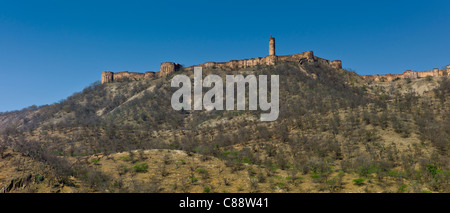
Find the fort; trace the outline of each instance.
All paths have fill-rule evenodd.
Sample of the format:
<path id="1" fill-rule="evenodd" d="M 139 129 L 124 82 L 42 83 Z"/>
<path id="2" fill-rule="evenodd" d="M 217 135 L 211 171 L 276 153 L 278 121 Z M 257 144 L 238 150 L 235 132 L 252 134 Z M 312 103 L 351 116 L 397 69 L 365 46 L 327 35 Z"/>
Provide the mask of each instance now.
<path id="1" fill-rule="evenodd" d="M 434 77 L 449 76 L 450 76 L 450 65 L 447 65 L 445 69 L 438 70 L 440 69 L 436 68 L 432 69 L 434 70 L 426 71 L 417 71 L 407 70 L 405 71 L 401 74 L 393 74 L 389 73 L 385 75 L 366 75 L 362 76 L 364 79 L 369 80 L 381 82 L 384 81 L 391 81 L 399 79 L 403 79 L 407 78 L 412 79 L 422 78 L 430 76 Z"/>
<path id="2" fill-rule="evenodd" d="M 316 62 L 327 65 L 337 70 L 342 69 L 342 64 L 341 60 L 335 60 L 331 61 L 314 56 L 313 51 L 308 51 L 298 54 L 280 56 L 276 55 L 275 42 L 275 38 L 271 36 L 269 39 L 269 56 L 239 60 L 231 60 L 227 62 L 207 62 L 202 64 L 185 67 L 177 63 L 171 62 L 165 62 L 161 63 L 159 72 L 150 71 L 143 73 L 123 71 L 125 72 L 116 72 L 106 71 L 102 72 L 101 79 L 101 84 L 119 81 L 123 79 L 134 80 L 149 79 L 167 76 L 177 71 L 184 70 L 192 70 L 196 67 L 224 69 L 235 69 L 255 66 L 260 65 L 274 65 L 278 62 L 285 61 L 296 61 L 302 63 L 305 61 Z M 435 77 L 446 76 L 450 76 L 450 65 L 447 65 L 445 69 L 440 70 L 436 68 L 430 71 L 416 71 L 408 70 L 400 74 L 372 75 L 365 75 L 361 77 L 370 81 L 392 81 L 398 79 L 408 78 L 413 79 L 431 76 Z"/>
<path id="3" fill-rule="evenodd" d="M 305 61 L 317 61 L 320 63 L 326 64 L 336 69 L 342 69 L 342 62 L 339 60 L 330 61 L 317 57 L 315 57 L 312 51 L 308 51 L 298 54 L 279 56 L 275 53 L 275 37 L 269 37 L 269 56 L 239 60 L 231 60 L 227 62 L 208 62 L 198 65 L 184 67 L 177 63 L 171 62 L 162 62 L 160 68 L 160 72 L 151 72 L 151 71 L 143 73 L 131 72 L 126 71 L 114 73 L 115 72 L 106 71 L 102 72 L 101 79 L 101 84 L 119 81 L 122 79 L 138 80 L 145 79 L 163 77 L 180 70 L 192 70 L 196 67 L 226 69 L 235 69 L 255 66 L 260 65 L 274 65 L 280 61 L 296 61 L 300 62 Z"/>

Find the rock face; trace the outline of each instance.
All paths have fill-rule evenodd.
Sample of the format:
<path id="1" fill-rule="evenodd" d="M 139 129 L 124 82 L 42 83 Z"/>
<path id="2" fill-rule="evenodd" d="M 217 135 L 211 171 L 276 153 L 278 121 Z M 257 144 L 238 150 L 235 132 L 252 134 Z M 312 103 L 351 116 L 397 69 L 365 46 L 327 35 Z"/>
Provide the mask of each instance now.
<path id="1" fill-rule="evenodd" d="M 404 74 L 391 74 L 389 73 L 385 75 L 368 75 L 362 76 L 363 78 L 367 80 L 380 81 L 392 81 L 397 79 L 401 79 L 408 78 L 413 79 L 422 78 L 430 76 L 434 77 L 449 76 L 450 76 L 450 65 L 446 65 L 446 69 L 439 70 L 438 68 L 434 68 L 433 70 L 429 71 L 417 71 L 407 70 L 402 73 Z"/>
<path id="2" fill-rule="evenodd" d="M 21 178 L 17 178 L 13 179 L 1 189 L 0 188 L 0 193 L 5 193 L 13 191 L 17 189 L 25 188 L 28 185 L 34 181 L 31 174 L 28 174 L 30 175 Z"/>
<path id="3" fill-rule="evenodd" d="M 261 57 L 241 60 L 231 60 L 228 62 L 207 62 L 203 64 L 186 67 L 182 67 L 180 64 L 172 62 L 162 62 L 160 68 L 160 73 L 151 72 L 141 73 L 127 72 L 129 71 L 115 73 L 107 71 L 102 73 L 101 82 L 103 84 L 118 81 L 121 79 L 127 79 L 136 80 L 153 78 L 166 76 L 182 69 L 185 70 L 192 70 L 196 67 L 225 69 L 235 69 L 255 66 L 260 65 L 274 65 L 278 62 L 285 61 L 293 61 L 303 63 L 305 60 L 310 62 L 319 61 L 320 63 L 324 63 L 336 69 L 342 69 L 342 63 L 340 60 L 330 61 L 323 59 L 314 56 L 313 51 L 308 51 L 298 54 L 279 56 L 275 54 L 275 37 L 269 37 L 269 55 L 265 57 Z"/>
<path id="4" fill-rule="evenodd" d="M 336 69 L 342 69 L 342 64 L 341 60 L 333 60 L 335 61 L 330 61 L 330 66 Z"/>

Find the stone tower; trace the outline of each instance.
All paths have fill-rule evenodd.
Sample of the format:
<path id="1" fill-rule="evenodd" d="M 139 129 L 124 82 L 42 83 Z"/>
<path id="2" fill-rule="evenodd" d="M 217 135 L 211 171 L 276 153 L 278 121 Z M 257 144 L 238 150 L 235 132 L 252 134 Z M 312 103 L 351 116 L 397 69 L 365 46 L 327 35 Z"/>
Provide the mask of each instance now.
<path id="1" fill-rule="evenodd" d="M 101 79 L 101 84 L 112 82 L 113 82 L 114 78 L 113 76 L 114 74 L 113 72 L 105 71 L 106 72 L 102 72 Z"/>
<path id="2" fill-rule="evenodd" d="M 169 62 L 163 62 L 160 67 L 160 71 L 159 75 L 162 76 L 166 76 L 174 72 L 179 70 L 181 67 L 181 65 L 177 63 Z"/>
<path id="3" fill-rule="evenodd" d="M 275 38 L 271 36 L 269 39 L 269 55 L 273 56 L 271 55 L 275 56 Z"/>

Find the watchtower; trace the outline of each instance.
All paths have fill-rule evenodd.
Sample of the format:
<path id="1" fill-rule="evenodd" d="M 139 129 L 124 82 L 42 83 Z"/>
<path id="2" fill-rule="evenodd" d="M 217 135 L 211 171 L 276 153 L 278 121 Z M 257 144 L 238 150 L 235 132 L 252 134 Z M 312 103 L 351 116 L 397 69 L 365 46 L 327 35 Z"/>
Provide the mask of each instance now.
<path id="1" fill-rule="evenodd" d="M 269 55 L 271 55 L 275 56 L 275 38 L 271 36 L 269 39 Z"/>

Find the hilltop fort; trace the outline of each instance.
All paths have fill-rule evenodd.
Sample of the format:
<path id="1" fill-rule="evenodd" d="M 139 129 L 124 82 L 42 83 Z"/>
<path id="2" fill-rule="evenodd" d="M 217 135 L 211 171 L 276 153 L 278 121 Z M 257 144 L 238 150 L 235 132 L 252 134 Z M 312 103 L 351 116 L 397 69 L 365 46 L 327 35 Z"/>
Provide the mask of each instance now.
<path id="1" fill-rule="evenodd" d="M 193 70 L 194 67 L 210 68 L 235 69 L 255 66 L 260 65 L 275 65 L 276 62 L 281 61 L 297 61 L 301 62 L 305 60 L 310 61 L 314 61 L 327 64 L 332 67 L 337 69 L 341 69 L 342 65 L 340 60 L 329 61 L 321 58 L 315 57 L 312 51 L 308 51 L 298 54 L 289 55 L 281 56 L 276 55 L 275 44 L 275 38 L 270 36 L 269 41 L 269 54 L 265 57 L 261 57 L 248 59 L 238 60 L 231 60 L 227 62 L 207 62 L 199 65 L 195 65 L 187 67 L 184 67 L 177 63 L 171 62 L 162 62 L 160 68 L 160 72 L 144 72 L 146 73 L 128 72 L 129 71 L 115 73 L 108 71 L 102 72 L 101 81 L 102 84 L 117 81 L 117 80 L 127 78 L 127 79 L 136 80 L 166 76 L 174 72 L 181 70 Z"/>
<path id="2" fill-rule="evenodd" d="M 431 76 L 433 77 L 450 76 L 450 65 L 446 65 L 446 69 L 441 69 L 440 71 L 437 67 L 432 70 L 428 71 L 417 71 L 407 70 L 405 71 L 401 74 L 393 74 L 389 73 L 385 75 L 366 75 L 362 76 L 363 78 L 367 80 L 380 81 L 392 81 L 398 79 L 402 79 L 407 78 L 414 79 L 426 77 Z"/>
<path id="3" fill-rule="evenodd" d="M 296 61 L 302 63 L 306 61 L 312 62 L 316 62 L 327 65 L 335 69 L 342 69 L 342 64 L 341 60 L 335 60 L 331 61 L 314 56 L 313 51 L 308 51 L 298 54 L 280 56 L 276 55 L 275 42 L 275 37 L 269 37 L 269 56 L 239 60 L 231 60 L 227 62 L 207 62 L 202 64 L 185 67 L 177 63 L 171 62 L 165 62 L 161 63 L 159 72 L 150 71 L 143 73 L 123 71 L 125 72 L 116 72 L 106 71 L 102 72 L 101 79 L 102 84 L 121 80 L 122 79 L 136 80 L 156 78 L 166 76 L 180 70 L 193 70 L 194 67 L 227 69 L 235 69 L 255 66 L 260 65 L 275 65 L 276 62 L 287 61 Z M 409 78 L 413 79 L 422 77 L 433 76 L 437 77 L 440 76 L 446 76 L 450 75 L 450 65 L 447 65 L 446 69 L 440 70 L 436 68 L 430 71 L 414 71 L 408 70 L 401 74 L 372 75 L 361 76 L 366 80 L 379 81 L 391 81 L 402 78 Z"/>

